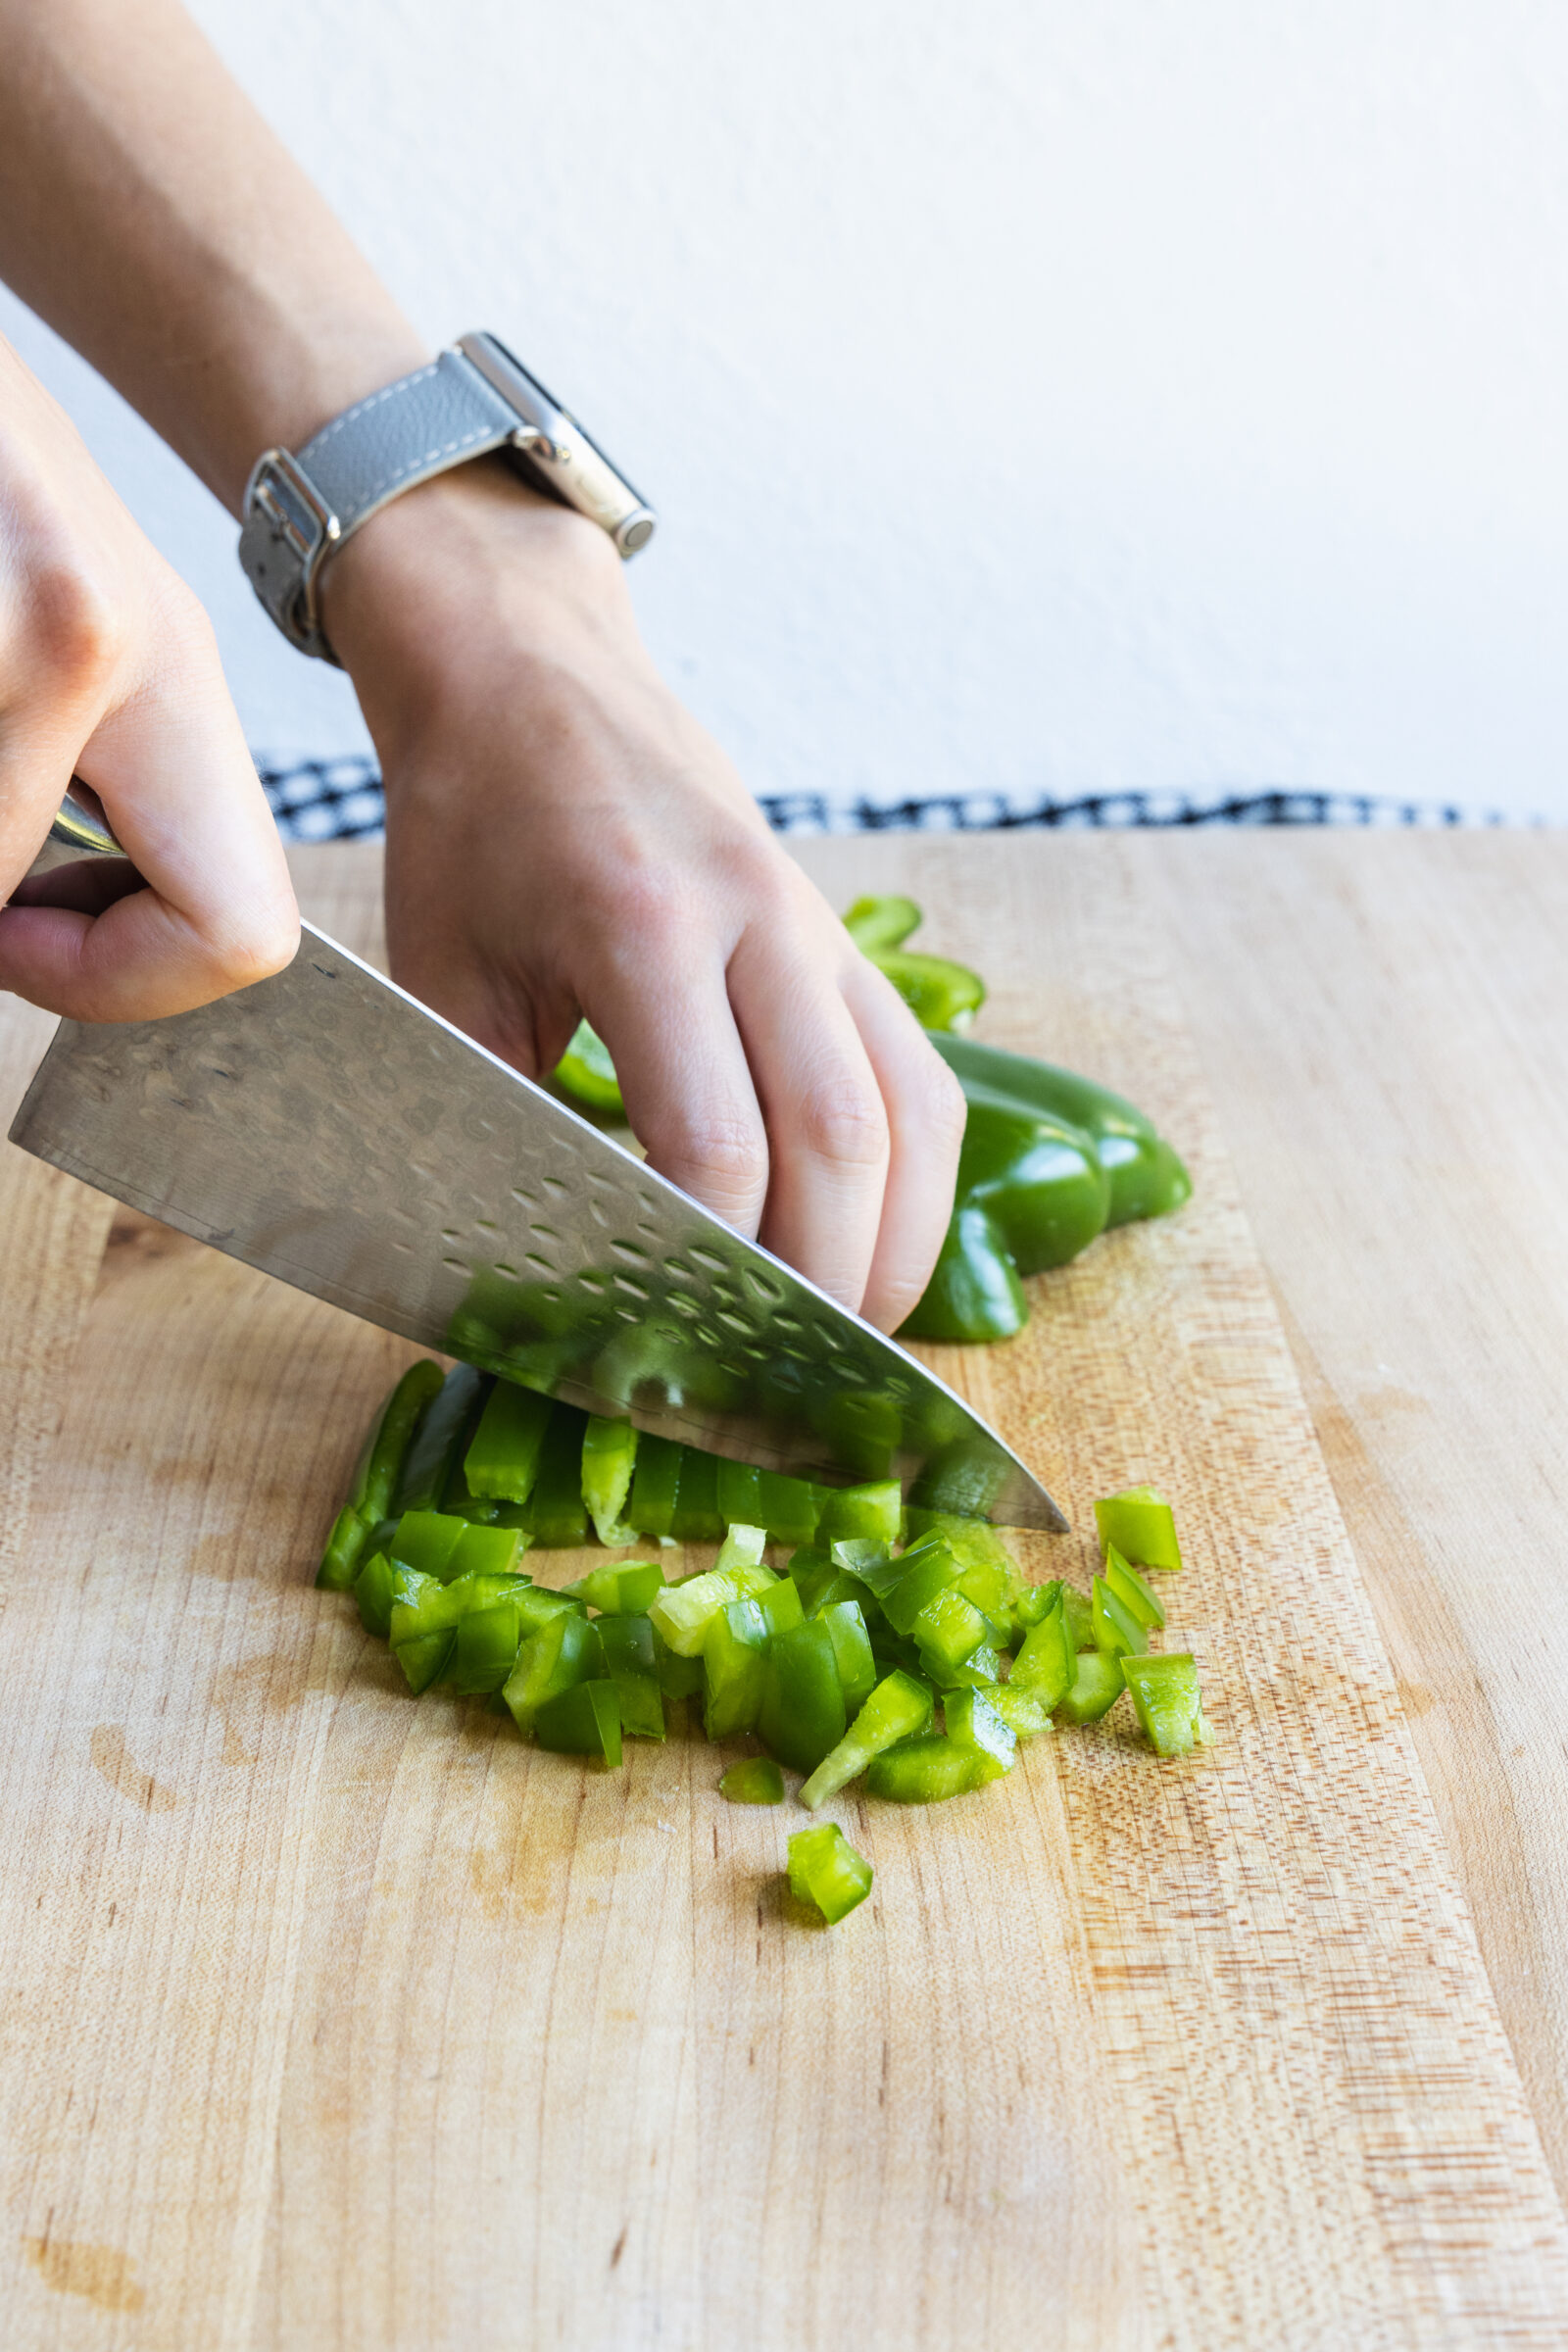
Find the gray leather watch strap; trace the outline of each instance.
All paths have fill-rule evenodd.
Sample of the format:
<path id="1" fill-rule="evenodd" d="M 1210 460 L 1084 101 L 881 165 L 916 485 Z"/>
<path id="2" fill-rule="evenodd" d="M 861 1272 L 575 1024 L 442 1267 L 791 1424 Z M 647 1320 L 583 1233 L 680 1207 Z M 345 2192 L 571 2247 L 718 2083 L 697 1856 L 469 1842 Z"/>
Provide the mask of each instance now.
<path id="1" fill-rule="evenodd" d="M 242 566 L 274 623 L 304 652 L 334 661 L 318 616 L 316 591 L 322 564 L 362 524 L 397 495 L 451 467 L 502 448 L 536 484 L 600 522 L 627 557 L 646 544 L 656 524 L 652 512 L 577 424 L 493 336 L 473 333 L 421 369 L 367 397 L 331 420 L 298 453 L 270 450 L 259 461 L 248 485 L 239 552 Z"/>

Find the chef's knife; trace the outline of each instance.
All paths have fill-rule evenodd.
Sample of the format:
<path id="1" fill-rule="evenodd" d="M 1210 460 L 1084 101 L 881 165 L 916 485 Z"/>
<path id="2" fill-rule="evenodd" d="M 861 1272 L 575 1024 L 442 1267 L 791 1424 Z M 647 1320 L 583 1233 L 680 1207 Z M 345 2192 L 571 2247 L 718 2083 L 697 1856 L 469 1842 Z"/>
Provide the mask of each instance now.
<path id="1" fill-rule="evenodd" d="M 897 1475 L 914 1501 L 1054 1532 L 1068 1524 L 1049 1493 L 962 1400 L 897 1345 L 703 1208 L 609 1138 L 307 922 L 296 959 L 281 973 L 193 1011 L 145 1023 L 61 1024 L 10 1129 L 14 1143 L 143 1212 L 374 1323 L 583 1408 L 735 1458 L 833 1484 Z M 80 856 L 120 854 L 105 827 L 68 801 L 32 873 Z"/>

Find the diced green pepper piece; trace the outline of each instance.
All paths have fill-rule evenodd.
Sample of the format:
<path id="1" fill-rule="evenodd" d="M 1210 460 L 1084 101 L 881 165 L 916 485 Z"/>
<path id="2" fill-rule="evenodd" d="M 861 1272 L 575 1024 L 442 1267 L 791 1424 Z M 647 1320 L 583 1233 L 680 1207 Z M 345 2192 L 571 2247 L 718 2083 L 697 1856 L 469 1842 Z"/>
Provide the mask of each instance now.
<path id="1" fill-rule="evenodd" d="M 1153 1487 L 1145 1485 L 1134 1487 L 1095 1502 L 1095 1515 L 1102 1551 L 1114 1545 L 1127 1561 L 1139 1567 L 1173 1572 L 1183 1567 L 1171 1505 Z"/>
<path id="2" fill-rule="evenodd" d="M 672 1651 L 655 1626 L 654 1635 L 656 1669 L 662 1693 L 668 1698 L 683 1698 L 695 1695 L 704 1689 L 705 1671 L 701 1654 L 687 1656 Z"/>
<path id="3" fill-rule="evenodd" d="M 1054 1710 L 1075 1684 L 1078 1660 L 1067 1630 L 1062 1592 L 1058 1588 L 1057 1599 L 1046 1617 L 1029 1631 L 1012 1663 L 1009 1689 L 1028 1691 L 1048 1713 Z"/>
<path id="4" fill-rule="evenodd" d="M 412 1692 L 417 1696 L 443 1677 L 456 1645 L 456 1628 L 449 1628 L 394 1646 L 394 1652 L 406 1676 Z"/>
<path id="5" fill-rule="evenodd" d="M 1073 1586 L 1063 1583 L 1061 1590 L 1061 1598 L 1068 1639 L 1075 1652 L 1080 1653 L 1095 1647 L 1092 1600 Z"/>
<path id="6" fill-rule="evenodd" d="M 514 1598 L 502 1598 L 487 1608 L 471 1610 L 459 1622 L 450 1677 L 459 1693 L 473 1694 L 501 1690 L 514 1666 L 521 1639 L 520 1611 Z"/>
<path id="7" fill-rule="evenodd" d="M 574 1610 L 566 1609 L 548 1620 L 540 1630 L 523 1641 L 502 1693 L 521 1732 L 531 1733 L 540 1707 L 553 1696 L 600 1675 L 604 1654 L 596 1629 Z"/>
<path id="8" fill-rule="evenodd" d="M 685 1446 L 682 1454 L 670 1533 L 681 1544 L 722 1541 L 726 1527 L 718 1508 L 717 1484 L 719 1463 L 716 1457 Z"/>
<path id="9" fill-rule="evenodd" d="M 573 1548 L 587 1542 L 588 1520 L 582 1497 L 582 1455 L 587 1417 L 579 1408 L 558 1400 L 552 1408 L 537 1462 L 537 1474 L 528 1499 L 534 1543 L 545 1548 Z"/>
<path id="10" fill-rule="evenodd" d="M 615 1687 L 620 1704 L 621 1729 L 624 1735 L 662 1740 L 666 1735 L 653 1626 L 646 1614 L 629 1613 L 603 1617 L 596 1625 L 607 1672 Z"/>
<path id="11" fill-rule="evenodd" d="M 1165 1653 L 1123 1659 L 1122 1673 L 1141 1725 L 1160 1756 L 1178 1756 L 1209 1741 L 1208 1728 L 1202 1716 L 1197 1662 L 1190 1653 Z"/>
<path id="12" fill-rule="evenodd" d="M 805 1614 L 799 1590 L 788 1577 L 776 1580 L 755 1598 L 767 1626 L 770 1638 L 791 1629 L 803 1622 Z"/>
<path id="13" fill-rule="evenodd" d="M 582 1500 L 591 1517 L 600 1543 L 611 1548 L 635 1541 L 635 1531 L 623 1517 L 632 1486 L 640 1435 L 628 1420 L 590 1416 L 584 1432 L 581 1463 Z"/>
<path id="14" fill-rule="evenodd" d="M 780 1767 L 773 1758 L 757 1756 L 744 1759 L 729 1767 L 719 1781 L 719 1792 L 731 1802 L 754 1805 L 774 1805 L 783 1801 L 784 1786 Z"/>
<path id="15" fill-rule="evenodd" d="M 390 1554 L 397 1564 L 446 1580 L 450 1561 L 470 1523 L 462 1517 L 419 1508 L 407 1512 L 400 1518 L 389 1544 Z"/>
<path id="16" fill-rule="evenodd" d="M 870 1697 L 877 1680 L 877 1671 L 862 1611 L 853 1598 L 828 1603 L 819 1612 L 819 1622 L 825 1625 L 832 1642 L 836 1666 L 848 1716 L 853 1718 Z"/>
<path id="17" fill-rule="evenodd" d="M 321 1590 L 350 1591 L 370 1544 L 370 1538 L 378 1523 L 389 1515 L 399 1475 L 420 1419 L 443 1384 L 439 1365 L 424 1358 L 408 1369 L 394 1387 L 372 1424 L 358 1461 L 345 1507 L 334 1522 L 316 1580 Z"/>
<path id="18" fill-rule="evenodd" d="M 549 1399 L 533 1391 L 499 1379 L 488 1396 L 465 1459 L 464 1470 L 468 1490 L 475 1498 L 524 1502 L 531 1496 L 539 1469 L 544 1438 L 554 1410 Z"/>
<path id="19" fill-rule="evenodd" d="M 1010 1682 L 986 1693 L 1002 1719 L 1018 1739 L 1035 1737 L 1051 1729 L 1051 1710 L 1034 1690 L 1014 1687 Z"/>
<path id="20" fill-rule="evenodd" d="M 733 1524 L 763 1525 L 760 1503 L 760 1471 L 755 1467 L 721 1457 L 717 1462 L 716 1483 L 717 1509 L 726 1527 Z"/>
<path id="21" fill-rule="evenodd" d="M 519 1530 L 499 1525 L 460 1523 L 461 1533 L 444 1568 L 439 1572 L 447 1583 L 471 1575 L 511 1575 L 519 1573 L 518 1562 L 525 1539 Z"/>
<path id="22" fill-rule="evenodd" d="M 911 1635 L 922 1612 L 942 1593 L 956 1583 L 961 1572 L 954 1553 L 937 1538 L 926 1538 L 892 1564 L 897 1576 L 885 1590 L 868 1575 L 865 1581 L 871 1582 L 890 1625 L 901 1635 Z"/>
<path id="23" fill-rule="evenodd" d="M 890 1801 L 916 1805 L 942 1801 L 978 1788 L 1002 1776 L 1007 1768 L 982 1749 L 960 1747 L 944 1736 L 930 1734 L 907 1740 L 874 1758 L 867 1775 L 868 1791 Z"/>
<path id="24" fill-rule="evenodd" d="M 760 1558 L 763 1534 L 760 1531 L 732 1531 L 713 1569 L 665 1587 L 657 1596 L 649 1611 L 655 1627 L 670 1649 L 682 1656 L 695 1657 L 702 1651 L 709 1623 L 731 1601 L 761 1596 L 778 1580 Z M 747 1545 L 732 1543 L 740 1533 L 757 1537 L 757 1556 L 750 1560 L 745 1556 Z"/>
<path id="25" fill-rule="evenodd" d="M 704 1724 L 706 1737 L 713 1742 L 757 1728 L 762 1704 L 766 1656 L 772 1636 L 759 1603 L 746 1599 L 728 1604 L 709 1623 L 702 1651 L 707 1689 Z"/>
<path id="26" fill-rule="evenodd" d="M 1120 1602 L 1146 1627 L 1162 1629 L 1166 1621 L 1163 1607 L 1144 1578 L 1123 1557 L 1112 1544 L 1105 1553 L 1104 1581 Z"/>
<path id="27" fill-rule="evenodd" d="M 1062 1590 L 1062 1580 L 1054 1579 L 1036 1586 L 1026 1586 L 1014 1602 L 1013 1613 L 1016 1626 L 1025 1635 L 1044 1620 L 1058 1603 Z"/>
<path id="28" fill-rule="evenodd" d="M 838 1489 L 822 1488 L 817 1491 L 821 1507 L 814 1540 L 829 1546 L 837 1540 L 877 1540 L 891 1546 L 899 1539 L 903 1510 L 902 1489 L 896 1479 Z"/>
<path id="29" fill-rule="evenodd" d="M 844 1738 L 847 1718 L 832 1638 L 820 1619 L 808 1621 L 775 1638 L 766 1658 L 762 1700 L 758 1729 L 769 1750 L 790 1768 L 809 1774 Z"/>
<path id="30" fill-rule="evenodd" d="M 452 1470 L 462 1462 L 472 1423 L 476 1422 L 490 1385 L 489 1377 L 468 1364 L 460 1364 L 448 1373 L 418 1423 L 400 1471 L 391 1512 L 399 1518 L 410 1511 L 438 1511 Z"/>
<path id="31" fill-rule="evenodd" d="M 808 1616 L 814 1614 L 828 1589 L 841 1572 L 827 1554 L 808 1545 L 795 1550 L 789 1562 L 788 1575 L 801 1593 L 804 1613 Z"/>
<path id="32" fill-rule="evenodd" d="M 873 1869 L 846 1838 L 837 1824 L 823 1824 L 791 1836 L 788 1850 L 788 1875 L 791 1891 L 799 1901 L 814 1905 L 828 1925 L 836 1924 L 867 1897 L 873 1882 Z"/>
<path id="33" fill-rule="evenodd" d="M 996 1706 L 991 1694 L 973 1688 L 946 1691 L 943 1703 L 947 1736 L 954 1745 L 988 1755 L 1007 1769 L 1014 1763 L 1017 1737 Z"/>
<path id="34" fill-rule="evenodd" d="M 577 1591 L 588 1606 L 608 1616 L 646 1613 L 664 1587 L 663 1571 L 658 1563 L 629 1561 L 596 1568 L 580 1581 Z"/>
<path id="35" fill-rule="evenodd" d="M 315 1581 L 318 1589 L 340 1592 L 352 1589 L 364 1559 L 370 1546 L 373 1530 L 351 1505 L 345 1505 L 334 1520 Z"/>
<path id="36" fill-rule="evenodd" d="M 781 1544 L 806 1544 L 814 1543 L 821 1513 L 819 1492 L 808 1481 L 785 1474 L 765 1470 L 760 1473 L 757 1522 L 766 1527 L 770 1540 Z"/>
<path id="37" fill-rule="evenodd" d="M 368 1632 L 385 1639 L 389 1636 L 395 1574 L 392 1562 L 384 1551 L 372 1554 L 356 1579 L 353 1589 L 363 1624 Z"/>
<path id="38" fill-rule="evenodd" d="M 925 1684 L 897 1669 L 872 1689 L 842 1740 L 817 1766 L 801 1790 L 801 1801 L 809 1809 L 815 1808 L 867 1769 L 873 1758 L 897 1743 L 922 1732 L 932 1722 L 932 1695 Z"/>
<path id="39" fill-rule="evenodd" d="M 1146 1652 L 1148 1648 L 1148 1629 L 1117 1595 L 1103 1577 L 1094 1578 L 1092 1608 L 1095 1644 L 1098 1649 L 1112 1657 Z"/>
<path id="40" fill-rule="evenodd" d="M 986 1643 L 989 1622 L 956 1586 L 938 1592 L 906 1629 L 938 1673 L 938 1680 L 959 1667 Z"/>
<path id="41" fill-rule="evenodd" d="M 670 1537 L 683 1448 L 679 1443 L 644 1433 L 639 1442 L 628 1513 L 629 1522 L 639 1533 L 662 1540 Z"/>
<path id="42" fill-rule="evenodd" d="M 622 1764 L 621 1724 L 618 1695 L 614 1684 L 608 1680 L 589 1680 L 557 1693 L 539 1704 L 532 1727 L 538 1745 L 548 1750 L 588 1755 L 612 1770 Z"/>
<path id="43" fill-rule="evenodd" d="M 526 1637 L 540 1630 L 555 1617 L 564 1614 L 583 1616 L 582 1608 L 566 1594 L 545 1587 L 526 1585 L 515 1594 L 521 1634 Z"/>
<path id="44" fill-rule="evenodd" d="M 986 1000 L 986 986 L 976 972 L 953 960 L 917 952 L 889 951 L 871 957 L 927 1031 L 963 1031 Z"/>
<path id="45" fill-rule="evenodd" d="M 1110 1710 L 1123 1689 L 1124 1662 L 1120 1657 L 1093 1649 L 1077 1654 L 1075 1680 L 1055 1711 L 1069 1724 L 1084 1725 L 1098 1721 Z"/>
<path id="46" fill-rule="evenodd" d="M 939 1687 L 975 1687 L 989 1689 L 999 1683 L 1002 1664 L 1002 1653 L 990 1644 L 982 1643 L 965 1659 L 955 1666 L 949 1666 L 923 1648 L 917 1652 L 921 1671 Z"/>

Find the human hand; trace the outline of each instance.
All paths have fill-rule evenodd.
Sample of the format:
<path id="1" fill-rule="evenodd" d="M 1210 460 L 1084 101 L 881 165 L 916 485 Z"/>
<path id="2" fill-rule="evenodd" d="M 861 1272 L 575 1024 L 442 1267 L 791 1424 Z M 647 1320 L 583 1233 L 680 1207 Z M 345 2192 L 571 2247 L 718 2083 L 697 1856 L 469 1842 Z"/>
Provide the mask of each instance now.
<path id="1" fill-rule="evenodd" d="M 282 967 L 298 944 L 298 912 L 281 848 L 227 691 L 208 620 L 195 599 L 138 530 L 64 416 L 4 342 L 0 342 L 0 986 L 55 1011 L 87 1021 L 155 1017 L 202 1004 Z M 24 881 L 74 773 L 93 788 L 136 872 L 114 860 Z"/>
<path id="2" fill-rule="evenodd" d="M 965 1111 L 961 1092 L 889 983 L 858 953 L 831 909 L 775 841 L 728 761 L 664 686 L 638 638 L 619 559 L 596 527 L 523 489 L 499 464 L 477 463 L 425 485 L 373 516 L 325 570 L 323 624 L 355 683 L 382 761 L 387 795 L 387 926 L 394 977 L 527 1075 L 550 1070 L 584 1013 L 613 1054 L 631 1123 L 656 1168 L 869 1319 L 894 1329 L 923 1292 L 949 1220 Z"/>

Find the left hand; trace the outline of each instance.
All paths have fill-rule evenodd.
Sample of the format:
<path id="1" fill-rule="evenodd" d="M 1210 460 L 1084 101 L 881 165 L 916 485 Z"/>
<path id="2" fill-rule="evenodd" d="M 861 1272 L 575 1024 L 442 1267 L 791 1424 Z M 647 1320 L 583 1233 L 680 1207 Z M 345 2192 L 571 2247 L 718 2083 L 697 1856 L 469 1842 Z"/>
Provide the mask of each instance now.
<path id="1" fill-rule="evenodd" d="M 654 1166 L 852 1307 L 894 1329 L 923 1292 L 949 1221 L 965 1110 L 959 1088 L 889 983 L 858 954 L 831 908 L 778 845 L 728 760 L 662 682 L 636 631 L 620 560 L 596 526 L 525 489 L 498 461 L 468 465 L 415 491 L 371 518 L 325 570 L 323 624 L 356 686 L 382 761 L 387 797 L 387 918 L 394 977 L 529 1076 L 551 1069 L 585 1013 L 614 1055 L 630 1119 Z"/>

